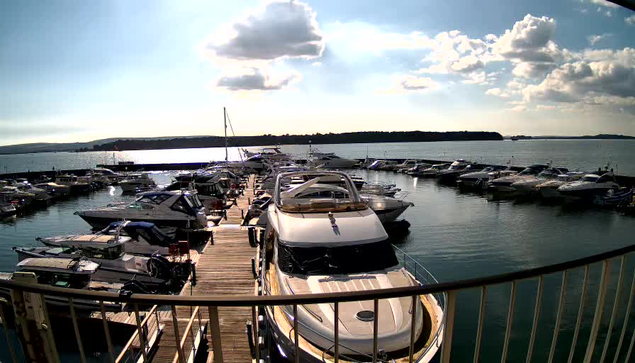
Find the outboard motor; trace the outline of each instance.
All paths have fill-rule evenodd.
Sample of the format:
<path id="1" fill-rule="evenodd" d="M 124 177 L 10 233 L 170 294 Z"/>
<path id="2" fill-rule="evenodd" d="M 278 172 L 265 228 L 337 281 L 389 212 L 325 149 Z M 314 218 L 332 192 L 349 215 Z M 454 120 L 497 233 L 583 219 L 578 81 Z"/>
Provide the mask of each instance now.
<path id="1" fill-rule="evenodd" d="M 148 260 L 147 265 L 147 269 L 152 277 L 163 279 L 169 279 L 171 274 L 171 268 L 171 263 L 164 257 L 158 254 L 153 254 Z"/>
<path id="2" fill-rule="evenodd" d="M 152 294 L 156 292 L 151 290 L 146 286 L 139 281 L 132 279 L 123 284 L 122 291 L 128 291 L 132 293 L 135 293 Z"/>

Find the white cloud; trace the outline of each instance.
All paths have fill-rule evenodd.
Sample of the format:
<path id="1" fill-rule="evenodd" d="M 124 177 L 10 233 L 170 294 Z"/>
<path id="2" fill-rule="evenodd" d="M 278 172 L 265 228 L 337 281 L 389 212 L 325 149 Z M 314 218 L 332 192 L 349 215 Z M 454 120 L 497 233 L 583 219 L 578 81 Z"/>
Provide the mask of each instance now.
<path id="1" fill-rule="evenodd" d="M 526 106 L 519 106 L 521 105 L 513 107 L 507 110 L 517 112 L 524 112 L 528 110 Z"/>
<path id="2" fill-rule="evenodd" d="M 634 26 L 635 24 L 635 15 L 631 15 L 631 16 L 625 18 L 624 20 L 628 26 L 629 25 Z"/>
<path id="3" fill-rule="evenodd" d="M 521 62 L 516 64 L 512 71 L 512 75 L 523 78 L 532 79 L 543 77 L 551 70 L 556 66 L 554 63 L 525 62 L 524 62 Z"/>
<path id="4" fill-rule="evenodd" d="M 604 33 L 606 34 L 596 35 L 591 35 L 587 37 L 588 40 L 590 45 L 593 46 L 595 45 L 601 41 L 611 36 L 612 36 L 612 34 Z"/>
<path id="5" fill-rule="evenodd" d="M 267 70 L 255 68 L 247 71 L 243 69 L 230 73 L 221 75 L 215 82 L 216 87 L 230 91 L 264 91 L 279 90 L 286 87 L 295 82 L 299 81 L 301 77 L 298 72 L 291 72 L 279 75 L 272 74 Z"/>
<path id="6" fill-rule="evenodd" d="M 428 77 L 424 77 L 412 75 L 402 75 L 396 77 L 393 83 L 393 86 L 385 90 L 380 91 L 380 93 L 388 93 L 399 94 L 415 92 L 427 91 L 437 89 L 439 86 L 438 82 L 435 81 Z"/>
<path id="7" fill-rule="evenodd" d="M 510 96 L 510 94 L 500 88 L 490 88 L 492 89 L 488 89 L 485 93 L 487 95 L 497 96 L 503 98 L 509 98 Z"/>
<path id="8" fill-rule="evenodd" d="M 591 53 L 596 60 L 592 61 L 586 60 L 563 64 L 555 69 L 538 85 L 530 85 L 523 90 L 524 99 L 528 101 L 537 100 L 545 100 L 557 102 L 583 102 L 589 104 L 600 103 L 612 98 L 614 104 L 616 99 L 626 99 L 635 97 L 635 49 L 631 48 L 615 51 L 607 50 Z M 594 99 L 601 102 L 589 102 Z M 606 98 L 596 98 L 602 96 Z"/>
<path id="9" fill-rule="evenodd" d="M 620 6 L 611 2 L 604 0 L 591 0 L 590 3 L 607 7 L 612 8 L 619 8 Z"/>
<path id="10" fill-rule="evenodd" d="M 309 59 L 322 56 L 325 45 L 319 25 L 316 20 L 316 13 L 307 4 L 297 1 L 285 2 L 270 2 L 260 9 L 235 22 L 224 29 L 211 36 L 205 48 L 212 53 L 213 57 L 217 58 L 241 61 L 268 61 L 281 58 L 305 58 Z"/>

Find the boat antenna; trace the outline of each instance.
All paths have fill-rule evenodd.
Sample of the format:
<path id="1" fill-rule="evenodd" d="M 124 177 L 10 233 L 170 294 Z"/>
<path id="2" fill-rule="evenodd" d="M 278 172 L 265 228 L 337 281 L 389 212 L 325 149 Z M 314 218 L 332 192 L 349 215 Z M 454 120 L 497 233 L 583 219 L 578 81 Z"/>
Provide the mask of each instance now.
<path id="1" fill-rule="evenodd" d="M 227 165 L 228 161 L 228 149 L 227 130 L 227 114 L 226 109 L 227 108 L 223 107 L 224 119 L 224 126 L 225 146 L 225 162 Z"/>

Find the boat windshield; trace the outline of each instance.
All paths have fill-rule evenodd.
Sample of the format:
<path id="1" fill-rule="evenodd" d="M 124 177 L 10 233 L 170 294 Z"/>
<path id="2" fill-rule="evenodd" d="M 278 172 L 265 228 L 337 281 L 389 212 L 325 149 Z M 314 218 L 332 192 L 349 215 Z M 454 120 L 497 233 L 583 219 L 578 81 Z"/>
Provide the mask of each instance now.
<path id="1" fill-rule="evenodd" d="M 600 178 L 596 176 L 586 176 L 584 177 L 583 177 L 582 181 L 587 182 L 595 182 Z"/>
<path id="2" fill-rule="evenodd" d="M 310 275 L 325 275 L 362 273 L 387 269 L 398 265 L 397 258 L 389 240 L 385 240 L 380 242 L 336 247 L 292 247 L 282 244 L 278 244 L 278 265 L 282 271 L 289 274 Z"/>

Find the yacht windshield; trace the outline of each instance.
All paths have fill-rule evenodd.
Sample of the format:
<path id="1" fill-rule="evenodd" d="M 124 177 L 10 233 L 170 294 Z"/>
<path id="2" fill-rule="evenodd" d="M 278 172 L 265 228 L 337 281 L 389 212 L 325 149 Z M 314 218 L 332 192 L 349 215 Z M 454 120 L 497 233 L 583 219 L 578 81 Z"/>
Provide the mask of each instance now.
<path id="1" fill-rule="evenodd" d="M 389 240 L 379 242 L 347 246 L 331 247 L 292 247 L 282 244 L 278 244 L 278 265 L 282 271 L 289 274 L 312 275 L 355 274 L 387 269 L 398 265 L 398 261 Z"/>
<path id="2" fill-rule="evenodd" d="M 599 179 L 598 178 L 597 176 L 585 176 L 582 180 L 582 181 L 587 182 L 595 182 Z"/>

